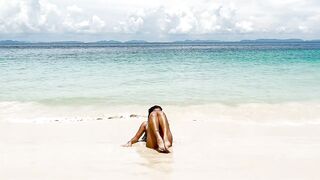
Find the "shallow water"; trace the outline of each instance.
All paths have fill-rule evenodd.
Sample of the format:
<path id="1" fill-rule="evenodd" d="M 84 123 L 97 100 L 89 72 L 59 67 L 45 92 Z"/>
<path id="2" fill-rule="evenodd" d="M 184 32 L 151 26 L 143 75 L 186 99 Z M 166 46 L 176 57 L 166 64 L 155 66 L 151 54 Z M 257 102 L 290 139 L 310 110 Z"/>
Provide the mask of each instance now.
<path id="1" fill-rule="evenodd" d="M 46 103 L 92 103 L 103 102 L 107 104 L 181 104 L 185 105 L 211 103 L 238 103 L 259 102 L 264 103 L 306 101 L 320 101 L 320 44 L 316 43 L 284 44 L 263 44 L 257 43 L 253 44 L 237 43 L 219 43 L 217 44 L 196 44 L 188 45 L 166 44 L 151 44 L 92 47 L 73 47 L 65 46 L 53 47 L 49 46 L 33 47 L 0 47 L 0 64 L 0 101 L 34 101 Z"/>
<path id="2" fill-rule="evenodd" d="M 48 106 L 72 106 L 76 105 L 93 106 L 113 106 L 134 105 L 147 106 L 155 104 L 178 106 L 217 104 L 236 106 L 243 104 L 255 104 L 320 103 L 320 43 L 225 43 L 203 44 L 176 44 L 155 43 L 151 44 L 120 44 L 106 45 L 96 44 L 76 46 L 59 44 L 59 45 L 0 46 L 0 106 L 8 109 L 8 103 L 37 103 Z"/>

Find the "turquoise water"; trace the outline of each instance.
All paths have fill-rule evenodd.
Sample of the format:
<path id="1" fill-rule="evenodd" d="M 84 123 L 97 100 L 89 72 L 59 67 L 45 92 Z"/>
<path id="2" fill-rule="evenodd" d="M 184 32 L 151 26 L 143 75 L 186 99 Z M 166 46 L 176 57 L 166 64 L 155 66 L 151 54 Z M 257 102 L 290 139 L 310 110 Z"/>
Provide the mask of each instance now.
<path id="1" fill-rule="evenodd" d="M 192 105 L 216 103 L 229 104 L 256 103 L 309 102 L 320 102 L 320 43 L 271 44 L 255 43 L 251 44 L 245 43 L 188 44 L 155 44 L 85 45 L 50 45 L 0 46 L 0 101 L 37 102 L 48 104 L 97 104 L 102 103 L 110 105 L 136 104 L 140 105 L 153 104 L 180 105 Z"/>

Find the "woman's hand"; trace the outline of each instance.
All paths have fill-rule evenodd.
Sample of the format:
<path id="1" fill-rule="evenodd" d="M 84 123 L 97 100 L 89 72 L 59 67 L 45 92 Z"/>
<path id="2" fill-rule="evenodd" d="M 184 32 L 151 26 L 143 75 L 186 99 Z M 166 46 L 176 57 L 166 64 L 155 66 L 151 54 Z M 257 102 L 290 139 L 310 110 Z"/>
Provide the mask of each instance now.
<path id="1" fill-rule="evenodd" d="M 138 131 L 134 137 L 129 141 L 127 143 L 121 146 L 126 147 L 130 147 L 133 145 L 131 144 L 137 143 L 139 139 L 146 130 L 147 122 L 148 121 L 144 121 L 140 126 Z"/>
<path id="2" fill-rule="evenodd" d="M 131 147 L 132 145 L 131 141 L 129 141 L 125 144 L 121 146 L 123 147 Z"/>

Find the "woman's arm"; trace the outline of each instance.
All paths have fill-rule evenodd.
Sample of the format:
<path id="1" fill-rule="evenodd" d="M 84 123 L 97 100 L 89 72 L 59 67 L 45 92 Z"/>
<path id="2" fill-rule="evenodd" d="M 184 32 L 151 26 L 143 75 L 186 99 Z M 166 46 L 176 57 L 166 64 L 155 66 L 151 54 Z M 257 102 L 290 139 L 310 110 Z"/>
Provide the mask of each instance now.
<path id="1" fill-rule="evenodd" d="M 122 146 L 127 147 L 133 146 L 131 145 L 135 143 L 136 143 L 145 131 L 146 130 L 147 122 L 148 121 L 144 121 L 140 126 L 139 129 L 134 137 L 124 145 Z"/>

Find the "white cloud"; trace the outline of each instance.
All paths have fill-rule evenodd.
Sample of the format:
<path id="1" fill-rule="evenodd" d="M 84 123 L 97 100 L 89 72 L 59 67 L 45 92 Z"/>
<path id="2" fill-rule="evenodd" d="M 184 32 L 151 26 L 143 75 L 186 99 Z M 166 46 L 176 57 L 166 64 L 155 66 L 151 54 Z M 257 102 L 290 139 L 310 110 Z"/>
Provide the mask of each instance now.
<path id="1" fill-rule="evenodd" d="M 253 23 L 249 21 L 239 21 L 241 22 L 237 22 L 235 25 L 236 28 L 239 29 L 240 32 L 244 32 L 245 33 L 250 32 L 254 30 L 252 26 L 253 26 Z"/>
<path id="2" fill-rule="evenodd" d="M 162 1 L 156 0 L 138 0 L 134 2 L 127 0 L 112 0 L 108 1 L 94 0 L 79 0 L 75 5 L 62 0 L 0 0 L 0 36 L 2 39 L 10 35 L 19 34 L 19 37 L 24 34 L 43 34 L 47 33 L 54 34 L 74 33 L 89 34 L 111 34 L 118 37 L 124 34 L 128 34 L 132 37 L 153 37 L 153 40 L 169 39 L 175 36 L 184 35 L 191 37 L 195 36 L 205 38 L 219 37 L 219 35 L 234 36 L 240 37 L 244 35 L 258 38 L 265 35 L 272 34 L 281 37 L 285 37 L 288 35 L 306 37 L 317 37 L 320 33 L 320 29 L 318 25 L 320 22 L 320 3 L 315 0 L 284 0 L 280 1 L 276 0 L 262 1 L 240 0 L 236 1 L 228 0 L 187 0 L 183 1 L 177 0 L 166 0 Z"/>
<path id="3" fill-rule="evenodd" d="M 1 13 L 0 20 L 1 26 L 0 24 L 1 33 L 53 33 L 76 32 L 92 33 L 93 32 L 103 32 L 104 30 L 105 22 L 98 15 L 87 13 L 81 8 L 75 5 L 71 5 L 64 8 L 50 2 L 46 0 L 14 0 L 10 1 L 1 1 L 0 11 Z"/>
<path id="4" fill-rule="evenodd" d="M 84 11 L 82 9 L 75 5 L 71 5 L 73 6 L 69 6 L 68 5 L 67 10 L 69 13 L 74 13 L 79 14 L 77 13 L 81 13 Z"/>

